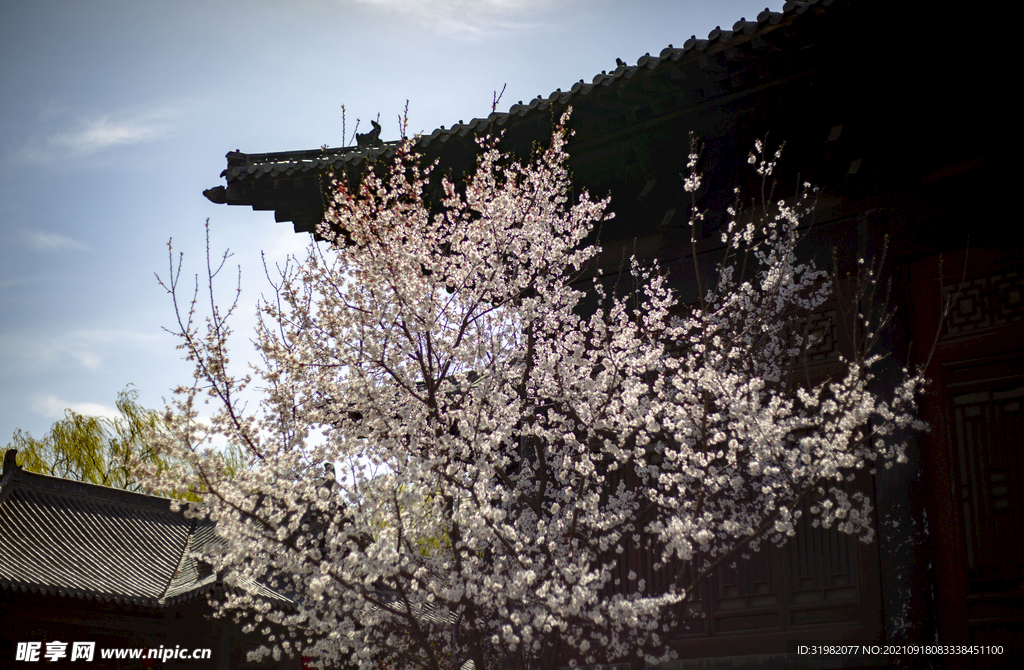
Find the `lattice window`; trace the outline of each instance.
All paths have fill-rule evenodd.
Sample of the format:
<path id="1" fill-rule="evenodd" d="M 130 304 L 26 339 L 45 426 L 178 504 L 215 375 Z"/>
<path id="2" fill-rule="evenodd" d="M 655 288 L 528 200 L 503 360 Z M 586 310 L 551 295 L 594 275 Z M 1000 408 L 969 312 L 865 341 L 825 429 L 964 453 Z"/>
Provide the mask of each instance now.
<path id="1" fill-rule="evenodd" d="M 796 605 L 820 602 L 831 602 L 857 599 L 857 538 L 838 531 L 834 528 L 826 529 L 811 526 L 810 502 L 804 502 L 803 515 L 796 529 L 797 533 L 789 545 L 792 602 Z M 848 485 L 844 485 L 848 492 L 854 490 Z"/>
<path id="2" fill-rule="evenodd" d="M 1024 319 L 1024 271 L 1018 268 L 947 285 L 942 290 L 944 300 L 951 299 L 956 295 L 949 318 L 945 322 L 945 336 L 951 336 L 1001 326 Z"/>
<path id="3" fill-rule="evenodd" d="M 716 610 L 727 611 L 777 606 L 779 604 L 778 581 L 775 568 L 775 552 L 767 545 L 764 550 L 756 552 L 746 559 L 739 558 L 735 567 L 727 564 L 717 571 L 713 578 L 716 600 Z"/>
<path id="4" fill-rule="evenodd" d="M 1024 460 L 1021 455 L 1024 445 L 1024 386 L 1007 391 L 983 391 L 959 395 L 953 400 L 957 450 L 959 460 L 960 502 L 963 513 L 970 588 L 971 593 L 987 593 L 1020 589 L 1024 584 L 1024 506 L 1022 486 L 1024 479 Z"/>
<path id="5" fill-rule="evenodd" d="M 790 334 L 789 341 L 791 347 L 796 345 L 795 335 L 806 335 L 806 342 L 811 343 L 800 356 L 797 360 L 813 364 L 838 360 L 839 350 L 836 328 L 837 324 L 837 314 L 835 309 L 827 309 L 809 315 L 799 320 Z"/>

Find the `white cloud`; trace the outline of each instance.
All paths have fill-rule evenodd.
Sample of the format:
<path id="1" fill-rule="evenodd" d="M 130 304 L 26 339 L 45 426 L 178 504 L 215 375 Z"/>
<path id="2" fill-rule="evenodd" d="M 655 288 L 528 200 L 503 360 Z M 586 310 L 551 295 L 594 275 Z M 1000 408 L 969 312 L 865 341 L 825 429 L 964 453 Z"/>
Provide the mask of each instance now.
<path id="1" fill-rule="evenodd" d="M 429 3 L 418 0 L 354 0 L 360 3 L 379 7 L 408 16 L 435 29 L 451 38 L 473 41 L 495 35 L 526 31 L 534 31 L 544 26 L 543 16 L 562 6 L 576 4 L 575 0 L 435 0 Z"/>
<path id="2" fill-rule="evenodd" d="M 167 137 L 175 131 L 177 119 L 181 116 L 181 112 L 167 108 L 160 108 L 138 112 L 127 112 L 79 117 L 65 124 L 64 128 L 51 133 L 44 138 L 30 139 L 15 155 L 19 160 L 34 163 L 45 163 L 85 157 L 115 148 L 141 144 Z"/>
<path id="3" fill-rule="evenodd" d="M 100 330 L 80 330 L 49 336 L 28 333 L 0 335 L 0 369 L 18 370 L 47 368 L 57 364 L 66 369 L 68 359 L 75 361 L 79 367 L 92 371 L 101 370 L 107 357 L 116 357 L 124 352 L 125 348 L 164 350 L 167 346 L 166 337 L 122 330 Z"/>
<path id="4" fill-rule="evenodd" d="M 113 121 L 108 116 L 83 122 L 80 127 L 73 131 L 54 134 L 48 138 L 49 146 L 69 149 L 77 153 L 88 154 L 118 145 L 135 144 L 152 140 L 166 133 L 169 128 L 168 124 L 142 118 Z"/>
<path id="5" fill-rule="evenodd" d="M 71 402 L 52 395 L 37 396 L 31 403 L 32 410 L 50 419 L 59 419 L 64 417 L 66 409 L 70 409 L 79 414 L 89 416 L 100 416 L 113 419 L 121 415 L 115 407 L 98 403 L 84 402 Z"/>
<path id="6" fill-rule="evenodd" d="M 89 250 L 88 246 L 69 237 L 56 233 L 49 233 L 41 231 L 31 230 L 23 231 L 23 240 L 26 246 L 34 250 L 47 252 L 52 251 L 79 250 Z"/>
<path id="7" fill-rule="evenodd" d="M 167 134 L 171 127 L 169 116 L 174 116 L 165 111 L 158 111 L 126 118 L 112 119 L 108 116 L 85 120 L 75 130 L 51 135 L 48 139 L 51 146 L 62 147 L 81 153 L 91 153 L 119 145 L 127 145 L 150 141 Z"/>

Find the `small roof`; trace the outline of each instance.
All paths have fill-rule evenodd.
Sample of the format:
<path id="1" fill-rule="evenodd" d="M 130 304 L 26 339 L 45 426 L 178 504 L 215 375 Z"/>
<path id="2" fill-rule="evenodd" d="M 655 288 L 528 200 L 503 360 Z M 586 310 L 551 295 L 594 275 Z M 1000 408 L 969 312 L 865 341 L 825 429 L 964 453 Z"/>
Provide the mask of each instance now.
<path id="1" fill-rule="evenodd" d="M 187 519 L 182 512 L 171 512 L 171 501 L 167 499 L 28 472 L 15 464 L 15 449 L 5 453 L 3 473 L 0 477 L 0 588 L 112 602 L 162 607 L 199 597 L 214 588 L 218 577 L 198 562 L 193 553 L 216 541 L 212 522 Z"/>

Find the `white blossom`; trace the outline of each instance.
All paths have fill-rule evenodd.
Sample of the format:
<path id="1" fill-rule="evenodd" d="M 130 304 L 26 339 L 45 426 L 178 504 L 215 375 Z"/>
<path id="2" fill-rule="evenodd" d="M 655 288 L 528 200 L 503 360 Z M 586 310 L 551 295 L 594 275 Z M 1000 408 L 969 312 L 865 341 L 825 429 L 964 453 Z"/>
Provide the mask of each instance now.
<path id="1" fill-rule="evenodd" d="M 263 653 L 302 653 L 323 664 L 449 669 L 468 658 L 483 666 L 560 668 L 584 658 L 668 660 L 678 607 L 715 565 L 757 548 L 764 538 L 780 544 L 793 535 L 806 500 L 812 524 L 871 539 L 871 502 L 842 483 L 856 469 L 904 462 L 905 430 L 925 427 L 914 415 L 922 375 L 905 370 L 891 397 L 869 391 L 875 359 L 860 351 L 842 360 L 843 374 L 810 389 L 791 384 L 793 361 L 803 349 L 789 339 L 801 317 L 825 304 L 831 286 L 827 274 L 794 258 L 804 203 L 776 202 L 763 222 L 731 222 L 722 237 L 727 256 L 695 305 L 680 305 L 659 267 L 630 262 L 637 294 L 619 297 L 595 278 L 599 309 L 583 316 L 573 279 L 600 251 L 583 240 L 606 214 L 607 200 L 570 199 L 564 116 L 547 149 L 525 166 L 500 155 L 496 141 L 483 141 L 475 172 L 458 184 L 422 168 L 409 141 L 355 185 L 340 182 L 319 235 L 334 244 L 311 245 L 305 258 L 283 267 L 273 298 L 262 303 L 256 341 L 263 363 L 242 379 L 228 373 L 226 311 L 214 305 L 204 328 L 198 326 L 194 303 L 179 313 L 181 346 L 196 367 L 194 385 L 179 389 L 177 434 L 161 446 L 186 466 L 153 475 L 153 486 L 210 490 L 205 503 L 189 512 L 215 520 L 221 541 L 204 555 L 231 586 L 217 608 L 276 634 Z M 229 477 L 208 447 L 213 434 L 245 450 L 250 468 Z M 637 552 L 652 553 L 657 570 L 619 578 L 619 566 Z M 750 163 L 767 179 L 779 158 L 758 141 Z M 264 391 L 260 408 L 245 407 L 238 397 L 255 379 Z M 200 401 L 221 403 L 207 430 L 195 421 Z M 700 189 L 696 150 L 688 156 L 687 192 Z M 743 275 L 734 262 L 738 250 L 749 250 L 758 268 Z"/>

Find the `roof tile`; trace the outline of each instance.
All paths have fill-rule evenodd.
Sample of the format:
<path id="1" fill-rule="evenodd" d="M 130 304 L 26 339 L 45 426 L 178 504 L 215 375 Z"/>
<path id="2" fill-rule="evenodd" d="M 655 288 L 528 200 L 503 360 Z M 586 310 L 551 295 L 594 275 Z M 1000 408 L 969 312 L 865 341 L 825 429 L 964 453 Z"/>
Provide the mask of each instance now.
<path id="1" fill-rule="evenodd" d="M 31 473 L 18 468 L 5 473 L 0 483 L 0 586 L 4 588 L 115 602 L 158 606 L 199 595 L 213 586 L 216 577 L 202 573 L 189 548 L 199 536 L 207 543 L 213 529 L 171 511 L 169 500 Z M 196 528 L 201 526 L 203 533 L 197 536 Z"/>
<path id="2" fill-rule="evenodd" d="M 546 97 L 539 96 L 526 105 L 520 102 L 511 106 L 508 112 L 494 112 L 485 119 L 474 119 L 468 124 L 460 122 L 449 129 L 439 128 L 417 140 L 423 147 L 438 142 L 444 143 L 453 136 L 465 137 L 470 133 L 484 130 L 489 126 L 505 126 L 510 119 L 522 117 L 536 110 L 543 110 L 553 104 L 564 105 L 571 104 L 579 96 L 586 96 L 596 89 L 634 78 L 641 70 L 654 69 L 665 62 L 677 62 L 688 56 L 694 56 L 693 51 L 701 52 L 753 38 L 756 46 L 762 32 L 770 29 L 788 16 L 799 15 L 816 6 L 827 7 L 835 0 L 788 0 L 780 12 L 773 12 L 768 8 L 758 14 L 755 22 L 742 18 L 734 24 L 731 31 L 716 26 L 704 40 L 692 35 L 680 49 L 669 45 L 657 57 L 646 54 L 640 57 L 634 67 L 621 63 L 612 73 L 602 72 L 594 76 L 590 85 L 581 79 L 567 91 L 557 89 Z M 293 174 L 294 169 L 304 173 L 313 170 L 345 165 L 359 165 L 367 158 L 391 154 L 395 142 L 388 142 L 384 146 L 365 149 L 350 147 L 329 150 L 331 155 L 315 158 L 306 156 L 317 152 L 287 152 L 281 155 L 267 154 L 229 154 L 229 167 L 222 174 L 229 182 L 257 179 L 264 175 Z"/>

